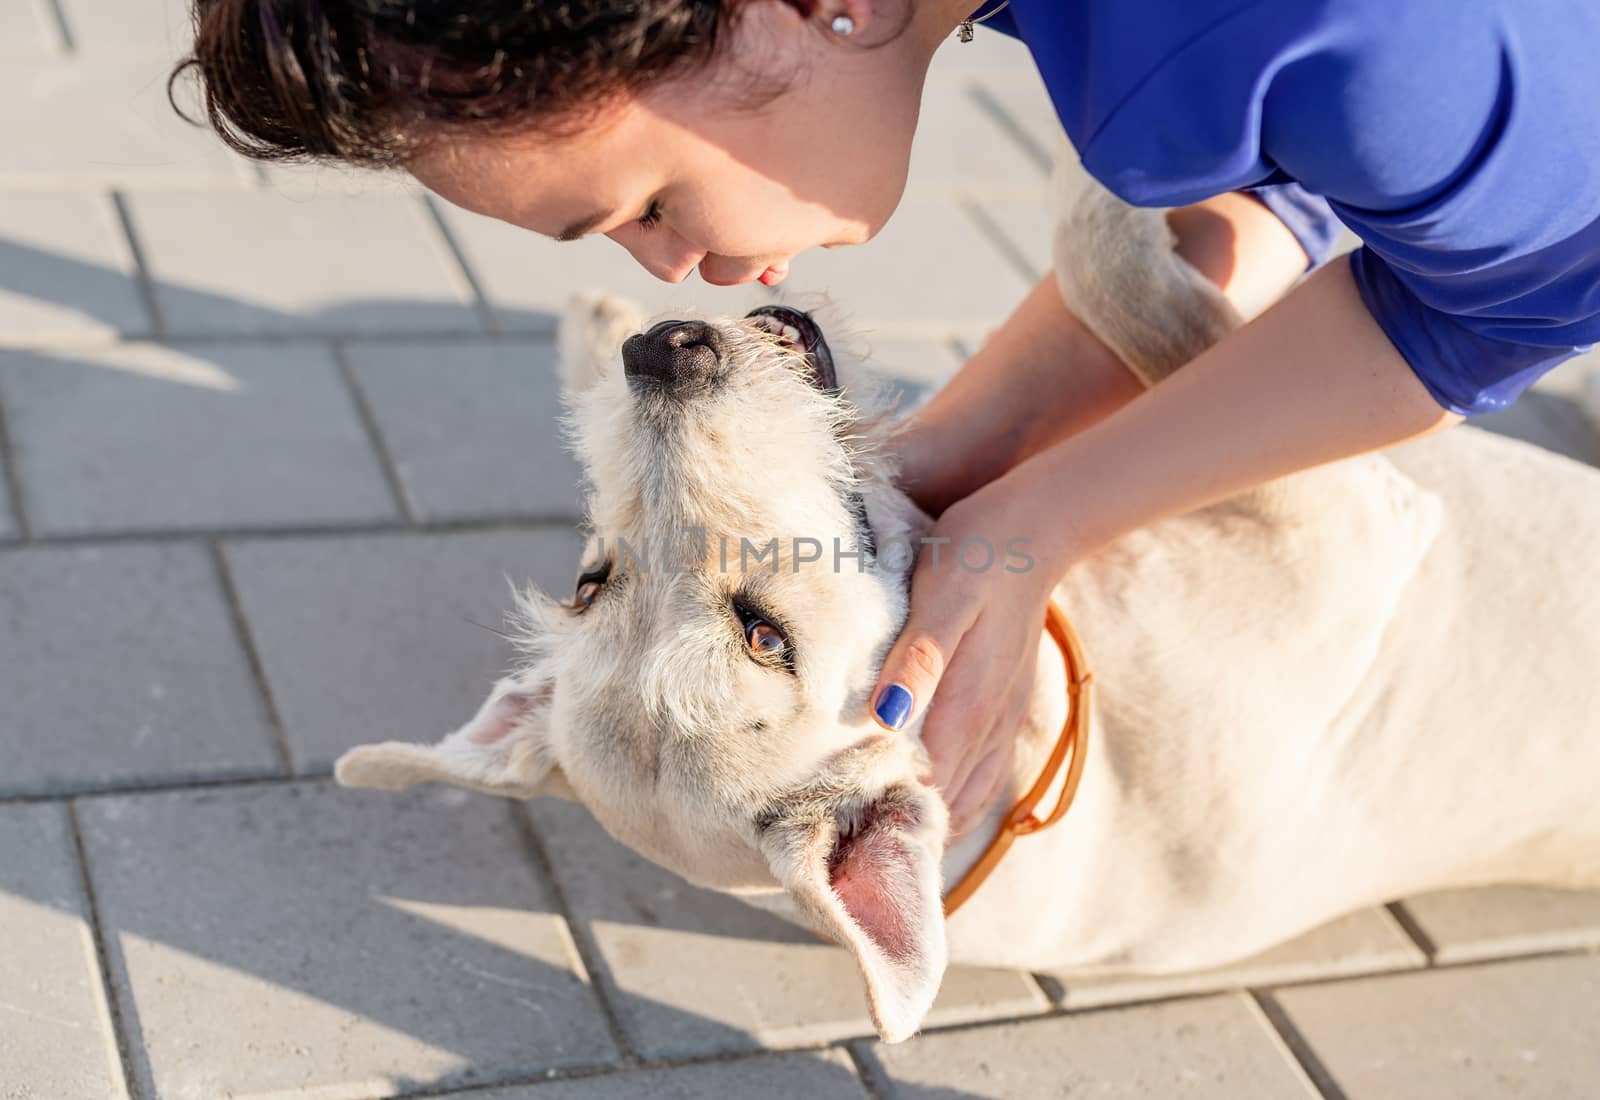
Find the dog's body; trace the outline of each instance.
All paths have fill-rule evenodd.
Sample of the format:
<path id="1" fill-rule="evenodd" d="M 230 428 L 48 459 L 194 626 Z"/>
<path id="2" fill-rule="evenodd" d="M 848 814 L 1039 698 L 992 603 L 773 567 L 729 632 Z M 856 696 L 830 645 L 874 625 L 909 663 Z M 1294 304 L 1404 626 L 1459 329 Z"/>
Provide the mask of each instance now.
<path id="1" fill-rule="evenodd" d="M 947 928 L 938 908 L 940 883 L 954 883 L 992 836 L 1009 796 L 972 835 L 945 851 L 943 804 L 917 781 L 916 734 L 884 735 L 867 719 L 866 695 L 905 612 L 906 565 L 863 576 L 783 561 L 783 573 L 729 581 L 703 560 L 684 579 L 606 565 L 567 608 L 530 604 L 530 664 L 499 687 L 476 719 L 439 746 L 369 745 L 340 761 L 341 780 L 386 788 L 437 778 L 503 794 L 580 797 L 621 840 L 693 880 L 727 890 L 831 935 L 857 953 L 880 1032 L 899 1039 L 920 1024 L 948 957 L 956 962 L 1066 971 L 1177 971 L 1245 956 L 1359 906 L 1430 888 L 1511 880 L 1578 886 L 1600 883 L 1600 557 L 1600 471 L 1467 428 L 1375 456 L 1332 465 L 1134 533 L 1074 569 L 1055 594 L 1085 643 L 1096 686 L 1089 754 L 1075 807 L 1057 827 L 1021 840 Z M 604 303 L 581 309 L 563 338 L 599 532 L 642 540 L 671 526 L 759 540 L 774 532 L 841 537 L 859 549 L 918 532 L 925 521 L 892 484 L 892 470 L 858 437 L 876 432 L 828 394 L 807 396 L 792 375 L 798 348 L 816 362 L 820 340 L 785 327 L 779 352 L 749 322 L 660 330 L 628 342 L 619 372 L 613 349 L 633 320 Z M 1173 256 L 1159 213 L 1133 212 L 1063 174 L 1063 291 L 1070 305 L 1147 379 L 1158 379 L 1238 322 L 1214 290 Z M 1021 734 L 1012 798 L 1032 782 L 1066 716 L 1062 661 L 1049 641 L 1041 643 L 1034 707 Z M 1114 264 L 1108 279 L 1071 265 L 1068 254 Z M 1160 315 L 1185 319 L 1153 341 L 1142 335 Z"/>

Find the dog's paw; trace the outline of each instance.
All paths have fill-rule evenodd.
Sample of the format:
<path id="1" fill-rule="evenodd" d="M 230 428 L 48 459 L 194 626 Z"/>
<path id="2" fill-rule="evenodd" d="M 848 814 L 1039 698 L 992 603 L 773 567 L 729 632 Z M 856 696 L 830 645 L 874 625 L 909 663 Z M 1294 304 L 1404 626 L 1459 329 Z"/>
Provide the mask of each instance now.
<path id="1" fill-rule="evenodd" d="M 615 296 L 591 293 L 579 293 L 570 300 L 560 320 L 558 344 L 563 385 L 569 393 L 575 394 L 590 387 L 615 360 L 624 339 L 643 328 L 644 312 L 632 302 Z"/>

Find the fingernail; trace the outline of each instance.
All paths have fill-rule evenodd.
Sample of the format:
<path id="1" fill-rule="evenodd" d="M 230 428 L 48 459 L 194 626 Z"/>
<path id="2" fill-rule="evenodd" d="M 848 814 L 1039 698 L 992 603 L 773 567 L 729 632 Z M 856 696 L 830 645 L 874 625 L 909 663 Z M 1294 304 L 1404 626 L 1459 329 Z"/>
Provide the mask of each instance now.
<path id="1" fill-rule="evenodd" d="M 908 689 L 898 683 L 887 686 L 880 694 L 875 709 L 875 715 L 880 722 L 891 730 L 898 730 L 904 725 L 911 712 L 913 701 L 912 695 Z"/>

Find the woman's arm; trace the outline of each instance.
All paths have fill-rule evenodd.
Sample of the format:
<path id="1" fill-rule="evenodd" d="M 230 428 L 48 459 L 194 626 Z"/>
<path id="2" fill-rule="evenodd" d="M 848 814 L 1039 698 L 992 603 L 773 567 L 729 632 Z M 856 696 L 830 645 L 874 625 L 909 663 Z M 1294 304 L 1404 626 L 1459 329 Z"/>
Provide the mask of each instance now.
<path id="1" fill-rule="evenodd" d="M 916 714 L 940 687 L 939 702 L 922 728 L 937 782 L 950 804 L 956 833 L 972 826 L 1009 776 L 1015 721 L 1031 689 L 1032 657 L 1049 592 L 1066 569 L 1110 540 L 1152 521 L 1194 509 L 1285 474 L 1427 434 L 1459 419 L 1440 407 L 1378 326 L 1357 291 L 1343 258 L 1309 278 L 1275 306 L 1173 375 L 1100 421 L 1032 456 L 946 511 L 933 533 L 953 541 L 983 537 L 996 546 L 1024 537 L 1037 564 L 1027 573 L 971 572 L 922 557 L 914 577 L 912 615 L 884 666 L 880 687 L 898 684 L 910 692 Z"/>
<path id="2" fill-rule="evenodd" d="M 903 482 L 924 508 L 935 515 L 1024 460 L 1105 417 L 1143 392 L 1137 378 L 1064 306 L 1054 273 L 1048 273 L 960 371 L 903 426 L 899 448 Z M 1256 200 L 1239 194 L 1227 194 L 1168 214 L 1181 255 L 1217 285 L 1244 317 L 1254 317 L 1284 293 L 1306 267 L 1306 254 L 1282 222 Z"/>

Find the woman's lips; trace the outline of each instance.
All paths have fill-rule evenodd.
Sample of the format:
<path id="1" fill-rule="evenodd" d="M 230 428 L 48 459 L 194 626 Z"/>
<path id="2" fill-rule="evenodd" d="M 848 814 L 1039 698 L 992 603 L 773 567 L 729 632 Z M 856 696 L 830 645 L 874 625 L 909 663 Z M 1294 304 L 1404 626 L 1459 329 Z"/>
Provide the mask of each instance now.
<path id="1" fill-rule="evenodd" d="M 769 266 L 759 271 L 749 271 L 732 278 L 719 276 L 715 277 L 708 276 L 702 266 L 701 273 L 703 281 L 716 286 L 734 286 L 746 284 L 753 281 L 758 281 L 770 287 L 778 284 L 788 275 L 789 265 L 786 261 L 781 263 Z"/>

